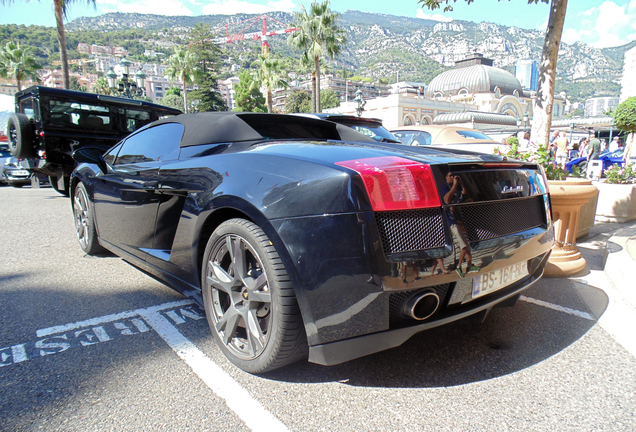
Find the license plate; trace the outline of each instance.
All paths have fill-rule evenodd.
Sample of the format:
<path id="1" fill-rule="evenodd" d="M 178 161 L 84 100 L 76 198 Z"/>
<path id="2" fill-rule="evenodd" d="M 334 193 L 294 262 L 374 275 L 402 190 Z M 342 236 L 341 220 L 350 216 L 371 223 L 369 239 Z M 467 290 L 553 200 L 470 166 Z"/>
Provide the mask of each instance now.
<path id="1" fill-rule="evenodd" d="M 510 285 L 528 275 L 527 261 L 518 263 L 482 275 L 474 278 L 473 279 L 472 299 L 477 298 L 488 294 Z"/>
<path id="2" fill-rule="evenodd" d="M 10 175 L 17 176 L 27 176 L 29 175 L 29 171 L 25 170 L 16 170 L 12 171 L 9 171 Z"/>

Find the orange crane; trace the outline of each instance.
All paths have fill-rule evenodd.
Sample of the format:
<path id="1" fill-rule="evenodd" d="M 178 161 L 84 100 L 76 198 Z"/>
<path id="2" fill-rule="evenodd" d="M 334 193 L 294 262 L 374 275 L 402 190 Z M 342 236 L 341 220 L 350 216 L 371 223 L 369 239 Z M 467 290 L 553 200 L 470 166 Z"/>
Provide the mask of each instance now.
<path id="1" fill-rule="evenodd" d="M 220 44 L 249 39 L 256 40 L 261 40 L 262 55 L 266 57 L 269 53 L 269 48 L 268 37 L 272 36 L 288 34 L 299 29 L 289 26 L 277 20 L 266 15 L 262 15 L 258 17 L 233 23 L 228 23 L 218 28 L 215 33 L 225 28 L 226 36 L 206 40 L 213 43 Z M 283 29 L 270 31 L 267 30 L 267 19 L 275 22 L 283 26 Z M 262 31 L 244 33 L 252 26 L 260 20 L 262 20 Z M 244 23 L 247 25 L 234 35 L 230 35 L 230 26 L 238 25 Z"/>

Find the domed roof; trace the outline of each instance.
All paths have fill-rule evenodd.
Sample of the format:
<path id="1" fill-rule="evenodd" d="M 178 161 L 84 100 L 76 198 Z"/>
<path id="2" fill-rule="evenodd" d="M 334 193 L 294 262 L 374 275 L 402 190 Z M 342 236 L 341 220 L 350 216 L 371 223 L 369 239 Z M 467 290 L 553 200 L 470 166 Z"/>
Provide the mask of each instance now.
<path id="1" fill-rule="evenodd" d="M 468 93 L 475 93 L 494 92 L 498 86 L 502 95 L 507 94 L 512 95 L 516 89 L 518 95 L 523 95 L 523 89 L 519 80 L 513 75 L 505 70 L 481 64 L 475 65 L 453 69 L 442 73 L 433 79 L 426 89 L 426 96 L 432 98 L 437 93 L 441 92 L 445 97 L 455 95 L 462 89 L 466 89 Z"/>

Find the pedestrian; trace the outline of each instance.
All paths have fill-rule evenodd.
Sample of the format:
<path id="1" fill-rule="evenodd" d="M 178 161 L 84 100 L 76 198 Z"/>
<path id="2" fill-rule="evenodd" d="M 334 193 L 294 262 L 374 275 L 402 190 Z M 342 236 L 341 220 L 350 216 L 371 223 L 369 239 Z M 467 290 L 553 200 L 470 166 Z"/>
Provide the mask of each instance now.
<path id="1" fill-rule="evenodd" d="M 613 152 L 619 149 L 621 145 L 620 146 L 620 141 L 618 136 L 615 136 L 610 145 L 609 146 L 609 151 L 612 152 Z"/>
<path id="2" fill-rule="evenodd" d="M 554 142 L 556 149 L 556 163 L 564 170 L 567 162 L 568 156 L 568 141 L 565 131 L 561 131 L 560 135 Z"/>
<path id="3" fill-rule="evenodd" d="M 590 159 L 591 160 L 598 160 L 601 152 L 601 144 L 600 140 L 596 137 L 593 137 L 589 142 L 587 159 L 589 164 Z"/>
<path id="4" fill-rule="evenodd" d="M 609 151 L 609 144 L 604 140 L 606 139 L 601 139 L 602 154 L 603 153 L 605 153 Z"/>
<path id="5" fill-rule="evenodd" d="M 531 135 L 529 131 L 526 131 L 519 143 L 519 149 L 518 147 L 519 152 L 525 153 L 531 150 L 531 144 L 530 137 Z"/>
<path id="6" fill-rule="evenodd" d="M 585 157 L 587 156 L 588 144 L 588 139 L 584 137 L 579 142 L 578 148 L 579 156 L 580 157 Z"/>

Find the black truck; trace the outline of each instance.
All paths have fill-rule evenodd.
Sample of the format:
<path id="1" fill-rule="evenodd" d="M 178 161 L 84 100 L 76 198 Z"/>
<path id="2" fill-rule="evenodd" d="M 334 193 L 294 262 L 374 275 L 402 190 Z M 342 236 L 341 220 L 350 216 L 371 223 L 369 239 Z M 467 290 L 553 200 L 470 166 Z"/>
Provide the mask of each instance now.
<path id="1" fill-rule="evenodd" d="M 39 86 L 32 86 L 15 94 L 15 113 L 9 117 L 6 129 L 10 151 L 17 158 L 26 160 L 29 171 L 41 177 L 48 176 L 52 187 L 60 193 L 68 195 L 70 175 L 76 164 L 71 154 L 80 147 L 96 147 L 105 152 L 124 137 L 147 124 L 162 118 L 182 114 L 179 110 L 143 101 L 97 94 Z"/>

